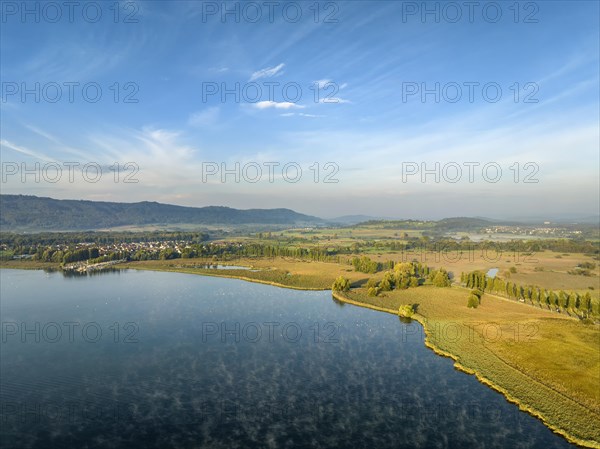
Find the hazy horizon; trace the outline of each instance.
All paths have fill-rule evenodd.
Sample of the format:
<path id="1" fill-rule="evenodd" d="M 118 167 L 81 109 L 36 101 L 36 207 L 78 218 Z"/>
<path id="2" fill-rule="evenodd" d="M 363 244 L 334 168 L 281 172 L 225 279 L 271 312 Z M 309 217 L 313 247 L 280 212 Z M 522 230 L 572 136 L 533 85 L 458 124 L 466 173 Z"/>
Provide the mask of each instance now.
<path id="1" fill-rule="evenodd" d="M 537 215 L 533 214 L 529 215 L 498 216 L 492 215 L 488 216 L 478 215 L 467 216 L 451 215 L 444 216 L 440 215 L 412 216 L 404 216 L 400 215 L 394 216 L 389 215 L 383 216 L 379 216 L 364 214 L 359 212 L 341 215 L 314 215 L 315 217 L 327 220 L 331 220 L 355 217 L 364 217 L 365 219 L 384 220 L 440 220 L 448 218 L 475 218 L 502 221 L 529 222 L 551 221 L 555 223 L 563 224 L 571 220 L 579 220 L 584 223 L 599 219 L 600 216 L 587 213 L 575 213 L 571 214 L 557 213 L 550 215 Z M 119 203 L 130 204 L 148 202 L 155 202 L 160 204 L 177 206 L 202 208 L 203 207 L 231 207 L 231 206 L 220 204 L 204 204 L 192 206 L 182 204 L 161 202 L 150 199 L 136 201 L 113 201 Z M 104 201 L 102 200 L 90 200 L 83 198 L 54 198 L 35 195 L 38 197 L 62 200 L 77 201 Z M 232 209 L 244 210 L 249 209 L 290 209 L 285 206 L 272 205 L 271 207 L 259 208 L 247 208 L 241 207 Z M 311 216 L 312 215 L 301 210 L 291 209 L 296 212 Z M 17 193 L 15 195 L 25 195 Z"/>

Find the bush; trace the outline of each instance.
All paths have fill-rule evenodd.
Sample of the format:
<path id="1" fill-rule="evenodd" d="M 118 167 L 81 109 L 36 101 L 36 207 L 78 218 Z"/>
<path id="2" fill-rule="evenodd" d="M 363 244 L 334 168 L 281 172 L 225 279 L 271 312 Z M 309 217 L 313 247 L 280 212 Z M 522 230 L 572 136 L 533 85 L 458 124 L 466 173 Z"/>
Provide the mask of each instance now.
<path id="1" fill-rule="evenodd" d="M 569 270 L 567 274 L 576 275 L 588 276 L 588 277 L 593 275 L 591 271 L 588 269 L 583 269 L 578 267 L 573 270 Z"/>
<path id="2" fill-rule="evenodd" d="M 430 276 L 431 279 L 434 286 L 439 287 L 448 287 L 452 284 L 451 283 L 448 272 L 447 271 L 443 269 L 439 269 L 439 270 L 433 272 Z"/>
<path id="3" fill-rule="evenodd" d="M 407 304 L 405 305 L 401 305 L 399 308 L 398 312 L 399 316 L 410 318 L 414 315 L 414 308 L 412 304 Z"/>
<path id="4" fill-rule="evenodd" d="M 517 273 L 517 268 L 515 266 L 511 266 L 509 270 L 511 274 Z"/>
<path id="5" fill-rule="evenodd" d="M 0 250 L 0 260 L 9 261 L 7 260 L 12 260 L 14 253 L 13 251 L 6 251 Z"/>
<path id="6" fill-rule="evenodd" d="M 393 288 L 393 277 L 390 272 L 387 272 L 382 280 L 379 285 L 380 290 L 383 291 L 391 291 Z"/>
<path id="7" fill-rule="evenodd" d="M 377 280 L 374 278 L 369 278 L 366 285 L 367 288 L 373 288 L 377 286 Z"/>
<path id="8" fill-rule="evenodd" d="M 472 308 L 477 308 L 479 304 L 479 297 L 473 294 L 471 294 L 468 298 L 468 300 L 467 307 Z"/>
<path id="9" fill-rule="evenodd" d="M 371 287 L 370 289 L 369 287 L 367 294 L 369 295 L 367 296 L 373 297 L 378 296 L 379 292 L 379 288 L 375 287 Z"/>
<path id="10" fill-rule="evenodd" d="M 350 281 L 344 277 L 343 276 L 339 276 L 334 282 L 332 286 L 332 290 L 335 291 L 342 291 L 344 292 L 349 290 L 350 288 Z"/>

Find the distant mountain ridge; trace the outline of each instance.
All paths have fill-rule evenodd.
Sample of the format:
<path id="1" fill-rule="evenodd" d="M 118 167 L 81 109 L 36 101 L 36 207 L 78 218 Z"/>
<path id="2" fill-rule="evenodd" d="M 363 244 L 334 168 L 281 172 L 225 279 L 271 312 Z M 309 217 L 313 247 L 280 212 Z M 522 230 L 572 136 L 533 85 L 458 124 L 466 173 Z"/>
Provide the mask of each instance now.
<path id="1" fill-rule="evenodd" d="M 0 227 L 1 231 L 38 229 L 43 230 L 91 230 L 122 226 L 159 224 L 163 225 L 186 224 L 211 225 L 265 224 L 284 225 L 310 225 L 326 223 L 322 219 L 283 208 L 273 209 L 254 209 L 242 210 L 219 206 L 197 207 L 187 207 L 151 202 L 124 203 L 82 200 L 59 200 L 50 198 L 24 195 L 0 195 Z"/>
<path id="2" fill-rule="evenodd" d="M 365 222 L 372 221 L 386 220 L 386 218 L 381 217 L 377 217 L 365 215 L 347 215 L 343 216 L 332 218 L 327 221 L 338 224 L 347 225 L 352 225 Z"/>

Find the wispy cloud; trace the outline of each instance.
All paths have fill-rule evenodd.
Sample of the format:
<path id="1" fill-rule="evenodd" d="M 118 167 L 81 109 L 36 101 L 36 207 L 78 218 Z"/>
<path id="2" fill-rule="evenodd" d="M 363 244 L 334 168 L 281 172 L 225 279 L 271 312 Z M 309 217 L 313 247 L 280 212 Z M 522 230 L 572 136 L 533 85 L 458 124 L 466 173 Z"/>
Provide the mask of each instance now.
<path id="1" fill-rule="evenodd" d="M 19 145 L 14 144 L 6 140 L 2 139 L 0 142 L 0 147 L 5 147 L 18 153 L 48 162 L 56 162 L 56 160 L 44 154 L 24 147 Z"/>
<path id="2" fill-rule="evenodd" d="M 251 76 L 249 81 L 254 81 L 261 78 L 268 78 L 276 76 L 283 74 L 283 69 L 286 64 L 282 63 L 274 67 L 267 68 L 254 72 Z"/>
<path id="3" fill-rule="evenodd" d="M 85 159 L 89 158 L 89 155 L 82 151 L 65 144 L 59 139 L 53 135 L 35 126 L 27 124 L 25 127 L 34 133 L 46 139 L 56 145 L 56 150 L 62 151 L 66 153 L 74 155 L 81 158 Z"/>

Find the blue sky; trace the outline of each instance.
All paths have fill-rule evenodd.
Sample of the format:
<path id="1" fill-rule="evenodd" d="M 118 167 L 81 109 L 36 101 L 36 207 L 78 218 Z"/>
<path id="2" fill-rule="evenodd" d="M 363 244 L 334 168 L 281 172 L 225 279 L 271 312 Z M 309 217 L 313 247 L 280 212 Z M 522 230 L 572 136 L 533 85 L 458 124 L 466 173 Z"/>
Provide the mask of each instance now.
<path id="1" fill-rule="evenodd" d="M 279 2 L 271 12 L 264 2 L 147 2 L 93 3 L 85 12 L 42 3 L 26 5 L 33 12 L 25 15 L 20 2 L 5 2 L 2 6 L 0 51 L 2 85 L 0 154 L 3 164 L 2 193 L 18 193 L 67 198 L 133 202 L 147 200 L 194 206 L 221 205 L 242 208 L 285 207 L 325 217 L 355 214 L 413 218 L 455 216 L 519 217 L 599 214 L 599 2 L 516 2 L 481 2 L 471 11 L 461 2 L 323 2 Z M 140 169 L 129 178 L 137 183 L 116 182 L 110 165 L 131 163 Z M 88 182 L 78 170 L 86 163 L 98 164 L 104 171 L 97 182 Z M 32 174 L 22 178 L 22 163 L 33 170 L 40 163 L 39 183 Z M 231 174 L 221 179 L 222 164 L 233 172 L 240 163 L 240 182 Z M 435 171 L 439 162 L 439 183 L 433 173 L 421 179 L 422 167 Z M 71 183 L 67 174 L 68 163 L 78 163 Z M 58 166 L 63 170 L 59 182 L 49 182 Z M 468 163 L 473 164 L 473 182 L 469 181 Z M 503 173 L 492 183 L 498 166 Z M 103 94 L 93 103 L 98 86 Z M 425 9 L 440 12 L 422 15 Z M 219 173 L 206 174 L 217 166 Z"/>

